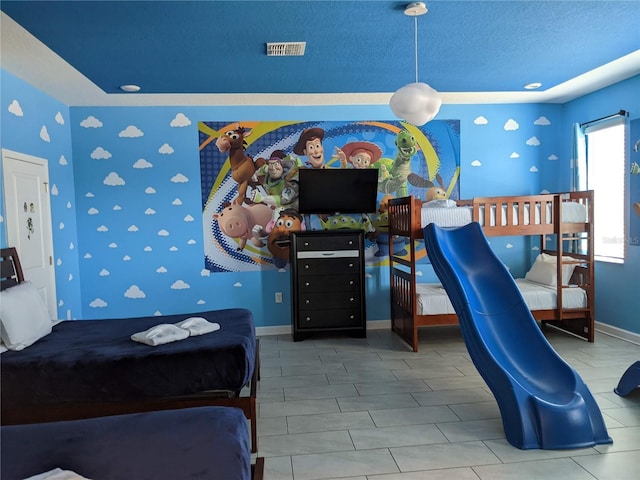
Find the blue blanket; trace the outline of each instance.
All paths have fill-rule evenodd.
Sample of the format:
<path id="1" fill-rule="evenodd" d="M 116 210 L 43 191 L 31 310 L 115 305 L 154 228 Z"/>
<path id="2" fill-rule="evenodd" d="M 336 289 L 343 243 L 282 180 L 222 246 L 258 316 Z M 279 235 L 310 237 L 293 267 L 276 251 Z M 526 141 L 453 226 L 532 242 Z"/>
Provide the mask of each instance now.
<path id="1" fill-rule="evenodd" d="M 0 429 L 2 480 L 18 480 L 57 468 L 73 471 L 87 478 L 98 480 L 174 480 L 178 479 L 247 480 L 251 478 L 251 454 L 245 416 L 241 410 L 229 407 L 201 407 L 195 408 L 113 416 L 82 420 L 13 426 L 4 426 Z"/>
<path id="2" fill-rule="evenodd" d="M 249 382 L 255 366 L 256 337 L 252 313 L 247 309 L 236 308 L 169 316 L 87 321 L 65 321 L 54 327 L 53 332 L 21 352 L 9 351 L 2 354 L 1 397 L 3 410 L 12 406 L 38 405 L 85 402 L 121 402 L 182 396 L 210 390 L 222 390 L 237 393 Z M 200 316 L 222 325 L 219 331 L 153 347 L 135 342 L 129 338 L 134 333 L 146 330 L 160 323 L 176 323 L 192 316 Z"/>

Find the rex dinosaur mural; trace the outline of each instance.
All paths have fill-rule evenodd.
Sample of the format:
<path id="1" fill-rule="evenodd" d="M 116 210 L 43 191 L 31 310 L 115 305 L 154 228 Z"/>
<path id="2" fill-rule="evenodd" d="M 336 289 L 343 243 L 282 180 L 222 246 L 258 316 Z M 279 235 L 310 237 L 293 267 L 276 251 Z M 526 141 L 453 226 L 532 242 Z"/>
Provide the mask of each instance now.
<path id="1" fill-rule="evenodd" d="M 199 123 L 199 138 L 205 267 L 212 272 L 247 271 L 287 268 L 288 262 L 288 236 L 291 231 L 305 229 L 361 228 L 367 232 L 367 264 L 384 265 L 388 253 L 386 204 L 390 198 L 411 195 L 423 197 L 459 199 L 460 141 L 460 122 L 456 120 L 436 120 L 419 127 L 398 121 L 373 121 L 271 122 L 234 120 Z M 303 168 L 365 168 L 378 170 L 378 209 L 374 214 L 346 215 L 301 215 L 297 213 L 298 171 Z"/>

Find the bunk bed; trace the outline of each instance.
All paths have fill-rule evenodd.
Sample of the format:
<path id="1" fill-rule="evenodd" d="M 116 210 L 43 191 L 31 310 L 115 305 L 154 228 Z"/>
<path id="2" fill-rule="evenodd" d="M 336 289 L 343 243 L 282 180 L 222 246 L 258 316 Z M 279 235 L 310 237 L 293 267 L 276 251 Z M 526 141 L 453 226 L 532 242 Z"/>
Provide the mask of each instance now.
<path id="1" fill-rule="evenodd" d="M 592 342 L 594 341 L 594 296 L 593 191 L 576 192 L 525 196 L 479 197 L 469 200 L 438 200 L 424 203 L 418 198 L 411 196 L 389 200 L 389 247 L 391 314 L 392 330 L 418 352 L 418 327 L 458 324 L 458 319 L 444 290 L 439 285 L 418 283 L 417 245 L 423 238 L 423 228 L 430 223 L 448 227 L 461 226 L 470 222 L 479 222 L 486 236 L 540 236 L 540 260 L 549 261 L 555 270 L 554 278 L 563 281 L 549 281 L 547 285 L 526 279 L 516 280 L 525 299 L 535 318 L 544 325 L 551 325 Z"/>
<path id="2" fill-rule="evenodd" d="M 18 425 L 82 419 L 124 414 L 205 406 L 239 407 L 250 421 L 252 452 L 257 452 L 257 383 L 259 379 L 259 340 L 255 336 L 254 318 L 251 311 L 243 308 L 234 308 L 197 312 L 198 317 L 220 325 L 219 331 L 206 335 L 190 336 L 184 340 L 150 346 L 132 340 L 132 334 L 146 331 L 160 324 L 174 324 L 194 317 L 190 314 L 119 319 L 62 321 L 52 327 L 44 306 L 47 328 L 40 331 L 38 315 L 32 306 L 37 304 L 39 299 L 36 289 L 25 280 L 16 248 L 2 248 L 0 255 L 0 267 L 2 341 L 9 349 L 3 348 L 1 359 L 2 364 L 0 413 L 2 425 Z M 37 330 L 39 335 L 17 347 L 8 342 Z M 8 336 L 9 331 L 20 335 Z"/>

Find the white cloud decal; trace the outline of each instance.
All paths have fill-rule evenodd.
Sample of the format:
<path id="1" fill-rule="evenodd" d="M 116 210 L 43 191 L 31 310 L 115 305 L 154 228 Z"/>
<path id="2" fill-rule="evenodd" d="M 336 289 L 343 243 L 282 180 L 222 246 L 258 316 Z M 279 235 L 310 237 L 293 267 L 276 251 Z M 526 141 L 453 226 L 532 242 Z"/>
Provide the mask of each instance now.
<path id="1" fill-rule="evenodd" d="M 75 246 L 73 242 L 70 242 L 69 246 L 69 250 L 74 250 L 75 248 Z"/>
<path id="2" fill-rule="evenodd" d="M 57 196 L 59 192 L 57 187 L 54 183 L 51 189 L 51 195 L 56 196 Z"/>
<path id="3" fill-rule="evenodd" d="M 63 125 L 65 124 L 64 118 L 61 112 L 57 112 L 56 117 L 55 115 L 55 120 L 58 124 Z"/>
<path id="4" fill-rule="evenodd" d="M 117 211 L 122 210 L 122 207 L 121 206 L 116 204 L 112 209 L 115 211 Z"/>
<path id="5" fill-rule="evenodd" d="M 489 123 L 487 119 L 483 116 L 480 116 L 475 119 L 474 120 L 474 124 L 479 125 L 485 125 Z"/>
<path id="6" fill-rule="evenodd" d="M 145 252 L 149 252 L 152 251 L 152 247 L 148 246 L 147 246 L 143 249 Z"/>
<path id="7" fill-rule="evenodd" d="M 143 136 L 144 134 L 139 128 L 133 125 L 130 125 L 126 127 L 126 129 L 121 131 L 118 135 L 119 137 L 128 138 L 134 138 Z"/>
<path id="8" fill-rule="evenodd" d="M 539 118 L 534 121 L 534 125 L 537 125 L 546 126 L 551 124 L 550 120 L 546 117 L 544 116 L 540 116 Z"/>
<path id="9" fill-rule="evenodd" d="M 173 251 L 178 251 L 178 248 L 175 246 L 173 246 L 169 248 L 169 251 L 175 252 Z"/>
<path id="10" fill-rule="evenodd" d="M 63 166 L 66 166 L 68 163 L 64 155 L 61 155 L 59 160 L 59 164 Z"/>
<path id="11" fill-rule="evenodd" d="M 170 235 L 168 231 L 164 229 L 158 231 L 157 235 L 160 236 L 168 236 Z"/>
<path id="12" fill-rule="evenodd" d="M 529 138 L 526 142 L 527 145 L 532 146 L 538 146 L 540 145 L 540 141 L 535 136 L 530 138 Z"/>
<path id="13" fill-rule="evenodd" d="M 90 215 L 94 215 L 99 213 L 99 210 L 93 207 L 89 209 L 87 213 Z"/>
<path id="14" fill-rule="evenodd" d="M 67 202 L 66 208 L 67 207 L 68 209 L 72 208 L 72 206 L 71 202 Z"/>
<path id="15" fill-rule="evenodd" d="M 178 280 L 172 284 L 170 288 L 173 289 L 189 289 L 190 287 L 191 286 L 182 280 Z"/>
<path id="16" fill-rule="evenodd" d="M 60 222 L 59 227 L 60 230 L 63 230 L 65 227 L 64 223 L 62 222 Z"/>
<path id="17" fill-rule="evenodd" d="M 113 242 L 109 244 L 108 247 L 113 249 L 118 248 L 118 245 L 114 242 Z"/>
<path id="18" fill-rule="evenodd" d="M 103 123 L 95 117 L 94 116 L 90 116 L 80 122 L 80 126 L 84 127 L 85 128 L 99 128 L 103 126 Z"/>
<path id="19" fill-rule="evenodd" d="M 530 172 L 534 173 L 538 172 L 538 168 L 536 166 L 532 166 L 529 170 Z"/>
<path id="20" fill-rule="evenodd" d="M 41 130 L 40 131 L 40 138 L 44 141 L 49 143 L 51 140 L 47 129 L 46 126 L 42 126 Z"/>
<path id="21" fill-rule="evenodd" d="M 188 240 L 187 243 L 188 245 L 192 245 L 197 243 L 196 240 L 192 239 Z"/>
<path id="22" fill-rule="evenodd" d="M 154 316 L 162 316 L 162 313 L 160 311 L 156 311 L 155 313 L 154 311 Z"/>
<path id="23" fill-rule="evenodd" d="M 163 266 L 162 266 L 156 269 L 157 274 L 158 273 L 166 273 L 167 271 L 167 269 Z"/>
<path id="24" fill-rule="evenodd" d="M 504 128 L 504 130 L 509 131 L 514 131 L 519 129 L 519 125 L 515 120 L 511 119 L 510 119 L 505 123 Z"/>
<path id="25" fill-rule="evenodd" d="M 174 150 L 169 144 L 165 143 L 158 150 L 160 154 L 170 154 L 174 153 Z"/>
<path id="26" fill-rule="evenodd" d="M 152 215 L 156 213 L 156 211 L 151 208 L 147 208 L 144 213 L 146 215 Z"/>
<path id="27" fill-rule="evenodd" d="M 125 181 L 115 172 L 111 172 L 103 181 L 103 185 L 104 184 L 108 186 L 120 186 L 125 185 Z"/>
<path id="28" fill-rule="evenodd" d="M 91 153 L 90 157 L 93 159 L 107 159 L 112 157 L 112 154 L 108 151 L 106 150 L 102 147 L 98 147 Z"/>
<path id="29" fill-rule="evenodd" d="M 514 159 L 516 158 L 520 158 L 520 154 L 514 151 L 510 156 L 510 158 Z"/>
<path id="30" fill-rule="evenodd" d="M 87 192 L 85 195 L 86 198 L 93 198 L 94 196 L 94 194 L 90 192 Z"/>
<path id="31" fill-rule="evenodd" d="M 8 109 L 9 112 L 14 115 L 20 117 L 24 116 L 24 114 L 18 101 L 14 99 L 9 106 Z"/>
<path id="32" fill-rule="evenodd" d="M 185 127 L 191 125 L 191 120 L 182 113 L 178 113 L 170 123 L 171 128 L 172 127 Z"/>
<path id="33" fill-rule="evenodd" d="M 133 168 L 139 169 L 152 168 L 153 164 L 142 158 L 140 158 L 133 164 Z"/>
<path id="34" fill-rule="evenodd" d="M 146 296 L 144 292 L 136 285 L 131 285 L 126 291 L 124 294 L 125 297 L 135 299 L 141 298 L 145 298 Z"/>
<path id="35" fill-rule="evenodd" d="M 506 247 L 507 249 L 511 249 L 515 247 L 510 243 L 507 243 Z"/>
<path id="36" fill-rule="evenodd" d="M 232 285 L 235 287 L 242 287 L 242 283 L 241 282 L 237 282 Z"/>
<path id="37" fill-rule="evenodd" d="M 479 160 L 475 160 L 471 162 L 471 166 L 476 167 L 480 167 L 482 164 Z"/>
<path id="38" fill-rule="evenodd" d="M 553 154 L 549 156 L 548 159 L 549 160 L 553 161 L 558 160 L 558 157 L 554 154 Z"/>
<path id="39" fill-rule="evenodd" d="M 89 253 L 85 254 L 84 257 L 85 259 L 89 259 L 92 258 L 92 255 Z"/>
<path id="40" fill-rule="evenodd" d="M 145 193 L 150 194 L 155 194 L 156 192 L 156 190 L 152 187 L 148 187 L 145 189 Z"/>
<path id="41" fill-rule="evenodd" d="M 199 305 L 202 305 L 206 303 L 204 300 L 201 299 L 197 301 L 198 306 Z"/>
<path id="42" fill-rule="evenodd" d="M 194 221 L 194 217 L 190 216 L 192 215 L 188 215 L 184 217 L 184 221 L 186 222 L 190 222 Z"/>
<path id="43" fill-rule="evenodd" d="M 62 265 L 63 262 L 62 261 L 60 258 L 58 258 L 56 264 L 58 266 Z"/>
<path id="44" fill-rule="evenodd" d="M 126 255 L 123 257 L 123 261 L 130 261 L 131 259 L 132 258 L 128 255 Z"/>
<path id="45" fill-rule="evenodd" d="M 108 230 L 108 229 L 105 225 L 101 225 L 101 226 L 97 228 L 97 231 L 102 232 L 107 232 Z"/>
<path id="46" fill-rule="evenodd" d="M 176 206 L 182 205 L 182 201 L 178 198 L 176 198 L 172 203 L 174 205 L 178 205 Z"/>
<path id="47" fill-rule="evenodd" d="M 200 273 L 202 277 L 209 277 L 211 273 L 208 269 L 202 269 Z"/>
<path id="48" fill-rule="evenodd" d="M 103 269 L 99 272 L 99 276 L 109 276 L 110 274 L 109 270 Z"/>
<path id="49" fill-rule="evenodd" d="M 136 225 L 132 225 L 128 227 L 128 231 L 131 232 L 135 232 L 139 231 L 139 229 Z"/>
<path id="50" fill-rule="evenodd" d="M 99 298 L 95 298 L 89 305 L 90 307 L 95 308 L 99 308 L 106 307 L 107 305 L 107 303 L 103 300 Z"/>
<path id="51" fill-rule="evenodd" d="M 174 183 L 185 183 L 189 181 L 189 180 L 187 177 L 180 173 L 179 173 L 170 179 Z"/>

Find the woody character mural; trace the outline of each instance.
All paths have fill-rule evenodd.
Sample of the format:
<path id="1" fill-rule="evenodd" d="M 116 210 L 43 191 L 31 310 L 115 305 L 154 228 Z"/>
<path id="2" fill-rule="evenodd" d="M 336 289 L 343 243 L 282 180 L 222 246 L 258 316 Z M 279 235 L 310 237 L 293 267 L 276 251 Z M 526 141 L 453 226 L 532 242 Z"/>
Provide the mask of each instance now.
<path id="1" fill-rule="evenodd" d="M 388 224 L 387 205 L 390 198 L 414 195 L 424 200 L 439 199 L 459 199 L 460 144 L 460 123 L 456 120 L 434 120 L 421 127 L 398 121 L 375 121 L 271 122 L 255 121 L 199 122 L 199 137 L 205 265 L 210 272 L 250 271 L 287 268 L 289 261 L 289 238 L 291 232 L 307 229 L 320 230 L 339 228 L 365 229 L 366 235 L 365 253 L 368 265 L 382 265 L 388 262 Z M 301 215 L 298 210 L 299 174 L 300 169 L 376 169 L 378 177 L 377 190 L 377 209 L 374 213 Z M 329 198 L 338 192 L 321 192 Z"/>

